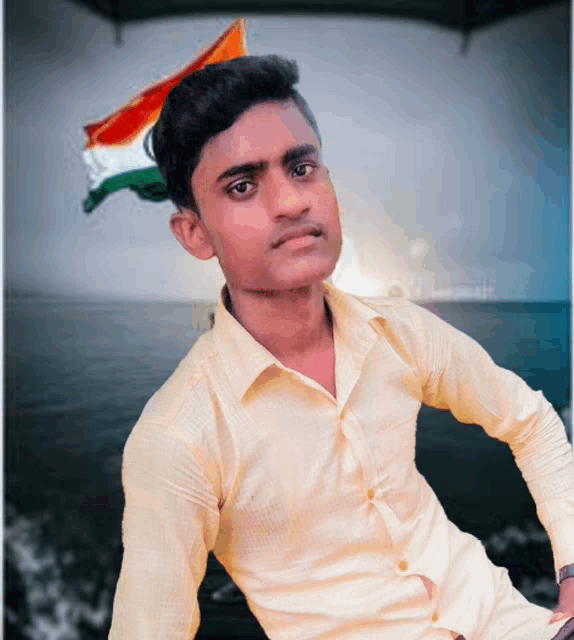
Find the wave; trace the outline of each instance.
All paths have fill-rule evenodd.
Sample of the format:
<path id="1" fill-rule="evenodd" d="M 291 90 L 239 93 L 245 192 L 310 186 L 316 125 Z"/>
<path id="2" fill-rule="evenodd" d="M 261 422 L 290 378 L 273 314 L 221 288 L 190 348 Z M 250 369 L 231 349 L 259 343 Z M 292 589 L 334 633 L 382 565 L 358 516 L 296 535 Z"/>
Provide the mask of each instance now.
<path id="1" fill-rule="evenodd" d="M 52 519 L 52 514 L 46 511 L 30 516 L 20 515 L 12 505 L 7 504 L 5 510 L 7 522 L 4 532 L 6 583 L 5 614 L 8 636 L 38 640 L 81 640 L 84 636 L 105 638 L 110 623 L 112 596 L 117 577 L 112 570 L 104 576 L 95 576 L 91 579 L 81 576 L 82 571 L 77 571 L 77 557 L 73 550 L 60 550 L 46 540 L 43 531 L 44 525 Z"/>
<path id="2" fill-rule="evenodd" d="M 47 510 L 30 514 L 22 514 L 8 502 L 5 507 L 6 523 L 4 538 L 5 550 L 5 620 L 7 631 L 6 636 L 16 640 L 63 640 L 106 639 L 111 621 L 112 605 L 119 568 L 114 560 L 110 536 L 98 547 L 86 534 L 83 549 L 78 541 L 71 543 L 59 539 L 54 534 L 54 514 Z M 508 567 L 513 583 L 528 600 L 541 606 L 552 608 L 556 606 L 558 590 L 554 580 L 550 542 L 543 528 L 534 522 L 528 522 L 522 525 L 511 524 L 485 538 L 483 543 L 490 558 L 496 564 Z M 216 578 L 208 572 L 204 582 L 204 589 L 211 593 L 214 588 L 206 588 Z M 108 464 L 115 466 L 120 464 L 121 456 L 112 456 Z M 217 585 L 221 586 L 224 577 L 218 575 Z M 216 603 L 218 608 L 225 609 L 226 603 Z M 72 521 L 66 525 L 72 530 L 76 525 Z M 211 608 L 216 604 L 212 599 Z"/>
<path id="3" fill-rule="evenodd" d="M 503 554 L 508 552 L 514 544 L 524 547 L 530 544 L 551 545 L 548 536 L 544 529 L 538 528 L 533 524 L 530 523 L 523 529 L 513 524 L 509 525 L 502 530 L 491 535 L 483 542 L 486 549 L 497 554 Z"/>
<path id="4" fill-rule="evenodd" d="M 559 590 L 555 580 L 552 550 L 550 541 L 546 532 L 541 525 L 531 522 L 521 527 L 514 524 L 510 524 L 500 531 L 488 536 L 483 542 L 486 551 L 491 560 L 497 565 L 507 567 L 514 586 L 531 602 L 552 609 L 556 607 L 558 600 Z"/>

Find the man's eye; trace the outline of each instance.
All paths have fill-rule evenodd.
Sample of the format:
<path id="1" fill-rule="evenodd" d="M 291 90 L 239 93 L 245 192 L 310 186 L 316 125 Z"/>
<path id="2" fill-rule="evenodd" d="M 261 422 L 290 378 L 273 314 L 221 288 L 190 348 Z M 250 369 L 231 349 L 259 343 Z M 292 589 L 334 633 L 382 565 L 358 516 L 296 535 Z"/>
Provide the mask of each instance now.
<path id="1" fill-rule="evenodd" d="M 311 174 L 314 168 L 314 165 L 307 163 L 302 164 L 298 165 L 293 169 L 293 173 L 298 177 L 305 177 Z"/>
<path id="2" fill-rule="evenodd" d="M 227 190 L 229 194 L 234 195 L 245 195 L 251 192 L 254 186 L 251 182 L 246 181 L 242 181 L 233 185 Z"/>

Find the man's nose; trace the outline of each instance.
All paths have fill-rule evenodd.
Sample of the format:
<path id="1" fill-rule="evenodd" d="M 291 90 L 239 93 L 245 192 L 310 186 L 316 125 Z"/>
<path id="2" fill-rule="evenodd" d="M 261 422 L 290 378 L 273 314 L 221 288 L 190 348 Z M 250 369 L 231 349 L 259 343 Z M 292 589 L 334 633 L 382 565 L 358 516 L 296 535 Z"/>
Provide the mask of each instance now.
<path id="1" fill-rule="evenodd" d="M 270 182 L 268 194 L 268 205 L 271 215 L 276 218 L 281 217 L 297 218 L 304 214 L 309 210 L 310 204 L 309 199 L 303 187 L 293 182 L 288 176 L 281 176 L 274 179 Z"/>

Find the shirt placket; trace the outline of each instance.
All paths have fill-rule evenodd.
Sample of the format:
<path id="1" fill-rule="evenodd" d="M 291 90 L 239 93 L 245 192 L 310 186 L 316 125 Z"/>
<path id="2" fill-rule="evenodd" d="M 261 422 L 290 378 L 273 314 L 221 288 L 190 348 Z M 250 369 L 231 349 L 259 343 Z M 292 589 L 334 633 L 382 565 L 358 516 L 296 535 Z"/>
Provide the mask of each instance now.
<path id="1" fill-rule="evenodd" d="M 394 545 L 398 545 L 401 539 L 402 533 L 401 523 L 393 511 L 384 500 L 382 487 L 388 485 L 389 477 L 383 469 L 377 467 L 372 453 L 372 449 L 364 430 L 348 405 L 341 416 L 340 421 L 341 431 L 350 443 L 361 467 L 363 480 L 363 490 L 365 499 L 369 501 L 379 514 L 381 518 L 382 524 Z M 401 566 L 404 567 L 404 560 Z"/>
<path id="2" fill-rule="evenodd" d="M 417 574 L 412 569 L 411 564 L 408 559 L 403 553 L 405 532 L 400 521 L 384 499 L 384 492 L 381 487 L 388 485 L 389 477 L 384 470 L 376 465 L 368 439 L 359 422 L 350 409 L 346 409 L 341 418 L 341 429 L 345 437 L 349 440 L 361 467 L 364 486 L 363 489 L 365 498 L 379 514 L 384 532 L 393 543 L 393 557 L 394 571 L 397 576 L 404 578 L 414 575 L 421 579 L 426 590 L 430 589 L 429 597 L 430 623 L 433 628 L 439 627 L 439 613 L 437 609 L 436 594 L 433 583 L 428 580 L 428 587 L 425 583 L 426 578 Z"/>
<path id="3" fill-rule="evenodd" d="M 349 441 L 361 467 L 364 484 L 363 488 L 365 499 L 369 501 L 380 515 L 383 526 L 395 545 L 399 542 L 401 535 L 400 521 L 392 510 L 384 500 L 381 487 L 388 486 L 389 477 L 385 470 L 376 465 L 372 452 L 373 448 L 369 442 L 365 430 L 352 411 L 352 395 L 353 389 L 360 377 L 361 369 L 368 353 L 379 339 L 370 327 L 365 327 L 360 331 L 347 331 L 347 335 L 353 337 L 352 344 L 346 344 L 342 339 L 337 351 L 337 357 L 342 365 L 340 369 L 342 389 L 337 391 L 337 396 L 339 415 L 339 423 L 343 435 Z M 336 338 L 340 337 L 336 331 Z"/>

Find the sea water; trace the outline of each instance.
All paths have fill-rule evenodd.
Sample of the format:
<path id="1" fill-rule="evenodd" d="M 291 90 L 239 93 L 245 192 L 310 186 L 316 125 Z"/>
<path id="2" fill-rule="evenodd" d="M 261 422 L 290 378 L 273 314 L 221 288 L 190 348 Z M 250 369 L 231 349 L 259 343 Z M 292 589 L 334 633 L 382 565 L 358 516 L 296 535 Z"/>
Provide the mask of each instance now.
<path id="1" fill-rule="evenodd" d="M 167 378 L 203 331 L 208 308 L 201 303 L 68 300 L 22 298 L 7 300 L 5 316 L 5 405 L 6 427 L 5 450 L 5 633 L 10 639 L 59 640 L 106 638 L 110 622 L 112 601 L 121 561 L 121 520 L 123 501 L 120 480 L 121 454 L 127 437 L 148 398 Z M 493 560 L 510 568 L 514 582 L 529 599 L 551 607 L 557 595 L 548 540 L 537 519 L 532 501 L 505 445 L 487 438 L 479 428 L 458 424 L 447 412 L 421 411 L 417 439 L 417 462 L 456 524 L 480 536 Z M 499 364 L 511 369 L 542 391 L 561 413 L 568 409 L 570 393 L 569 303 L 465 303 L 441 302 L 425 306 L 479 341 Z M 223 579 L 211 558 L 199 603 L 205 605 L 202 628 L 209 623 L 209 615 L 217 615 L 224 637 L 226 615 L 215 614 L 206 585 L 221 585 Z M 246 607 L 235 612 L 235 621 L 251 616 Z M 250 637 L 264 637 L 255 629 Z"/>

